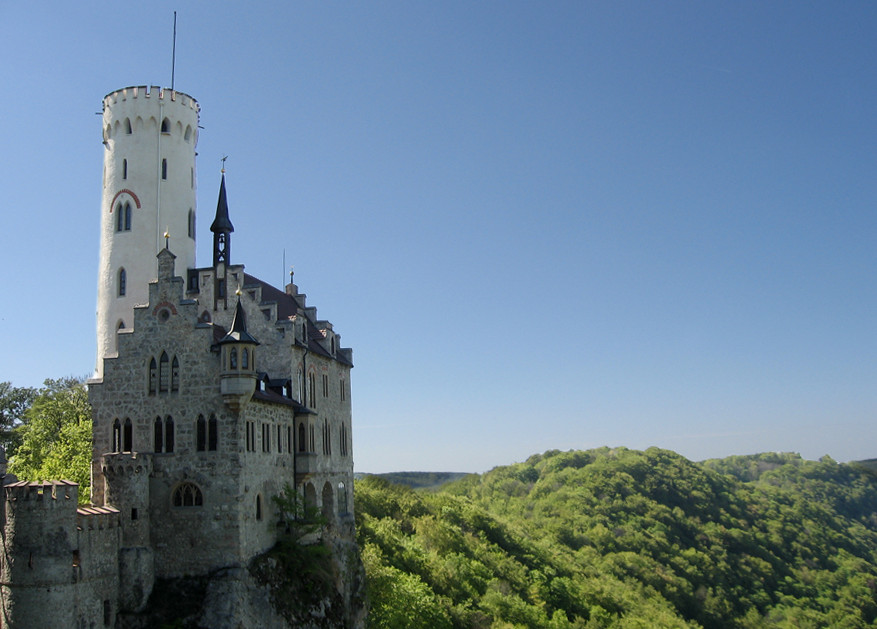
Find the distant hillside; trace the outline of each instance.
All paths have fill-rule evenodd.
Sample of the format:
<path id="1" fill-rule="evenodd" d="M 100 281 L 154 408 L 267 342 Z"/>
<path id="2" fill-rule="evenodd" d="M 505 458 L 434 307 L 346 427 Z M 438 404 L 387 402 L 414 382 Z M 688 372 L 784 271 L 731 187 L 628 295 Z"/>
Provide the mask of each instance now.
<path id="1" fill-rule="evenodd" d="M 826 457 L 819 462 L 802 460 L 799 455 L 774 453 L 694 463 L 674 453 L 654 448 L 644 452 L 604 448 L 590 451 L 551 451 L 481 475 L 469 475 L 434 492 L 415 491 L 372 475 L 356 482 L 357 533 L 367 574 L 371 627 L 534 627 L 554 629 L 602 627 L 696 627 L 753 629 L 757 627 L 870 627 L 877 621 L 877 473 L 859 464 L 839 464 Z"/>
<path id="2" fill-rule="evenodd" d="M 406 471 L 404 472 L 385 473 L 379 474 L 357 473 L 355 478 L 359 479 L 368 476 L 372 476 L 380 478 L 390 483 L 406 486 L 415 489 L 435 489 L 450 482 L 461 479 L 467 475 L 467 473 L 450 472 L 418 472 Z"/>

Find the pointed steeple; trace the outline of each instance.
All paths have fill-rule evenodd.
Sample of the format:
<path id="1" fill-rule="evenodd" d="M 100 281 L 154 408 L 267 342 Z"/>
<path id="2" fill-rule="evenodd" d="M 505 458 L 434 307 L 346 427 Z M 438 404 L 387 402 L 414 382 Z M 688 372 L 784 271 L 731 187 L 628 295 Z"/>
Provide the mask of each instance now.
<path id="1" fill-rule="evenodd" d="M 234 228 L 230 220 L 229 215 L 226 192 L 224 170 L 223 168 L 220 190 L 215 218 L 210 228 L 214 235 L 213 260 L 213 267 L 217 266 L 221 262 L 227 265 L 230 264 L 230 235 Z"/>
<path id="2" fill-rule="evenodd" d="M 246 314 L 241 303 L 240 297 L 238 297 L 237 303 L 230 331 L 224 338 L 219 341 L 220 344 L 231 343 L 246 343 L 256 345 L 261 344 L 247 331 Z"/>

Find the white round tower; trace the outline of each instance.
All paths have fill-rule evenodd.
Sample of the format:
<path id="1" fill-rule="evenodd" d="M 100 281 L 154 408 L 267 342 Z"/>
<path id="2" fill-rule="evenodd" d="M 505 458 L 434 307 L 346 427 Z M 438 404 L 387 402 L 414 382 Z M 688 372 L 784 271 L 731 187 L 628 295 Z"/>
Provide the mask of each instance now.
<path id="1" fill-rule="evenodd" d="M 196 197 L 195 160 L 200 106 L 193 98 L 181 92 L 155 87 L 140 86 L 120 89 L 103 98 L 103 143 L 105 147 L 101 217 L 101 242 L 98 285 L 97 324 L 97 377 L 103 376 L 103 358 L 117 355 L 117 331 L 133 326 L 133 307 L 147 302 L 148 291 L 147 284 L 157 278 L 157 252 L 166 246 L 174 253 L 178 262 L 176 274 L 186 277 L 186 269 L 195 268 L 195 201 Z"/>

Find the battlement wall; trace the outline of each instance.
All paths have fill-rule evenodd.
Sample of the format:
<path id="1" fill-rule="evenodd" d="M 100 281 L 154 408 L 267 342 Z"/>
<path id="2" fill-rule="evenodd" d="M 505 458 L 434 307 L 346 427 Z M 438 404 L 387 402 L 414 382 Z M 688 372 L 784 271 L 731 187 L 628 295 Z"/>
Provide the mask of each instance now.
<path id="1" fill-rule="evenodd" d="M 108 94 L 104 97 L 103 102 L 104 108 L 110 107 L 114 104 L 130 100 L 139 99 L 143 100 L 148 98 L 152 101 L 160 101 L 166 103 L 175 103 L 193 110 L 197 113 L 200 112 L 200 106 L 194 98 L 187 94 L 174 90 L 158 87 L 160 86 L 131 86 L 114 91 Z"/>

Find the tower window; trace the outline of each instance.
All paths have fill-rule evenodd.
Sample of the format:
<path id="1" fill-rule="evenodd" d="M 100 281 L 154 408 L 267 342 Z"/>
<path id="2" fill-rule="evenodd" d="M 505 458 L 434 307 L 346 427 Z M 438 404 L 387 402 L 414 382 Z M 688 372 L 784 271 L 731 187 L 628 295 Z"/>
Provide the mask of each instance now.
<path id="1" fill-rule="evenodd" d="M 153 356 L 150 361 L 148 379 L 148 392 L 150 395 L 155 394 L 157 385 L 157 362 Z"/>
<path id="2" fill-rule="evenodd" d="M 126 272 L 124 268 L 120 268 L 118 275 L 118 296 L 122 297 L 126 295 L 126 282 L 127 284 L 126 276 Z"/>
<path id="3" fill-rule="evenodd" d="M 161 133 L 170 133 L 170 123 L 168 119 L 169 118 L 164 118 L 161 124 Z"/>
<path id="4" fill-rule="evenodd" d="M 174 440 L 175 436 L 174 429 L 174 422 L 171 416 L 167 416 L 164 423 L 165 431 L 165 451 L 170 453 L 174 451 Z"/>
<path id="5" fill-rule="evenodd" d="M 323 397 L 325 398 L 329 396 L 329 379 L 327 374 L 322 374 L 322 379 L 321 377 L 322 383 Z"/>
<path id="6" fill-rule="evenodd" d="M 256 499 L 256 517 L 257 521 L 262 521 L 262 499 L 260 494 L 257 494 Z"/>
<path id="7" fill-rule="evenodd" d="M 195 212 L 190 208 L 188 216 L 188 235 L 190 238 L 195 239 Z"/>
<path id="8" fill-rule="evenodd" d="M 163 157 L 162 161 L 161 172 L 161 176 L 162 180 L 167 180 L 167 159 Z"/>
<path id="9" fill-rule="evenodd" d="M 206 448 L 206 434 L 207 426 L 203 415 L 199 415 L 197 420 L 196 429 L 196 451 L 204 451 Z"/>
<path id="10" fill-rule="evenodd" d="M 126 119 L 125 122 L 126 134 L 132 134 L 132 126 L 130 120 L 131 119 Z"/>
<path id="11" fill-rule="evenodd" d="M 249 353 L 247 348 L 243 348 L 241 358 L 241 368 L 245 370 L 249 370 Z"/>
<path id="12" fill-rule="evenodd" d="M 298 449 L 301 453 L 306 451 L 306 436 L 304 423 L 300 423 L 298 430 L 298 441 L 299 439 Z"/>
<path id="13" fill-rule="evenodd" d="M 127 179 L 127 172 L 128 168 L 127 159 L 123 159 L 122 180 Z"/>

